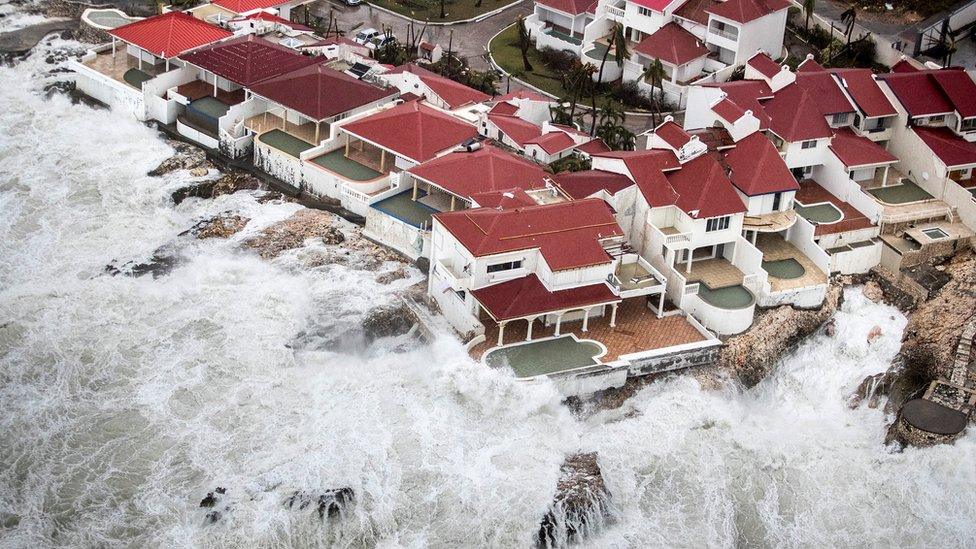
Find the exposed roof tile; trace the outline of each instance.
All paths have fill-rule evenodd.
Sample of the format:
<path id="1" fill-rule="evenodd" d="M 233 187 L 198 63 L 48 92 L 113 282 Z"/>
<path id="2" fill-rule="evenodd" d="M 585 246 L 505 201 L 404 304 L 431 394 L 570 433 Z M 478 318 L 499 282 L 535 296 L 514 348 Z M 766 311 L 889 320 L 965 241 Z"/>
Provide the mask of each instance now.
<path id="1" fill-rule="evenodd" d="M 250 87 L 257 83 L 295 70 L 322 62 L 322 58 L 302 55 L 288 48 L 253 35 L 242 37 L 213 45 L 179 56 L 184 60 L 244 87 Z"/>
<path id="2" fill-rule="evenodd" d="M 470 292 L 496 321 L 511 320 L 544 313 L 586 306 L 619 302 L 621 299 L 615 295 L 605 283 L 596 284 L 549 292 L 534 273 L 525 277 L 504 282 Z"/>
<path id="3" fill-rule="evenodd" d="M 397 90 L 375 86 L 320 64 L 306 67 L 256 84 L 251 87 L 252 92 L 303 114 L 313 120 L 323 120 L 387 98 L 392 100 Z"/>
<path id="4" fill-rule="evenodd" d="M 475 127 L 414 100 L 349 123 L 342 127 L 345 131 L 419 163 L 432 159 L 440 152 L 457 145 L 466 140 L 478 136 Z"/>
<path id="5" fill-rule="evenodd" d="M 458 196 L 466 198 L 478 193 L 501 191 L 517 188 L 527 190 L 545 187 L 548 174 L 541 166 L 525 159 L 515 156 L 492 145 L 486 145 L 480 149 L 472 152 L 454 152 L 413 167 L 406 171 L 417 177 L 430 182 Z"/>

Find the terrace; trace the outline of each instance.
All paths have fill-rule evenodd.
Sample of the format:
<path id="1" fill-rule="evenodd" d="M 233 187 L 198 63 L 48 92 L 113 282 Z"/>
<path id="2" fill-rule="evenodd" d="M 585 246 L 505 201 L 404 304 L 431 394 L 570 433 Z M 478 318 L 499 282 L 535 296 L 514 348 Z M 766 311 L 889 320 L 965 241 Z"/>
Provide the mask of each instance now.
<path id="1" fill-rule="evenodd" d="M 699 331 L 682 316 L 676 315 L 659 318 L 646 305 L 646 300 L 642 298 L 626 299 L 618 307 L 615 327 L 610 326 L 610 315 L 589 318 L 587 331 L 582 331 L 582 323 L 565 321 L 561 323 L 560 334 L 574 334 L 578 340 L 593 340 L 605 346 L 608 352 L 600 359 L 605 362 L 613 361 L 623 355 L 702 341 L 706 339 Z M 486 341 L 472 348 L 471 355 L 477 359 L 496 344 L 498 339 L 498 325 L 484 312 L 481 319 L 486 328 Z M 512 320 L 505 325 L 505 340 L 523 342 L 526 338 L 528 322 Z M 541 322 L 534 322 L 533 337 L 540 339 L 555 336 L 555 325 L 543 326 Z M 572 364 L 561 357 L 559 363 L 567 365 Z"/>
<path id="2" fill-rule="evenodd" d="M 280 133 L 285 133 L 296 139 L 309 144 L 309 148 L 319 142 L 318 135 L 328 135 L 328 126 L 324 129 L 325 133 L 322 133 L 322 128 L 311 122 L 296 124 L 276 115 L 266 112 L 247 118 L 243 124 L 246 128 L 259 135 L 276 130 Z"/>
<path id="3" fill-rule="evenodd" d="M 381 200 L 371 205 L 371 207 L 421 230 L 426 230 L 430 228 L 432 215 L 440 211 L 412 198 L 411 193 L 407 191 Z"/>
<path id="4" fill-rule="evenodd" d="M 706 284 L 711 289 L 716 289 L 743 284 L 745 274 L 725 258 L 719 257 L 705 260 L 693 261 L 690 270 L 686 270 L 684 263 L 674 265 L 676 270 L 684 276 L 689 284 L 699 282 Z"/>
<path id="5" fill-rule="evenodd" d="M 819 285 L 827 283 L 827 275 L 818 268 L 816 264 L 791 243 L 774 233 L 767 233 L 758 235 L 756 246 L 763 254 L 762 268 L 768 273 L 768 281 L 772 292 L 777 292 Z"/>
<path id="6" fill-rule="evenodd" d="M 83 64 L 100 73 L 110 77 L 117 81 L 127 84 L 136 89 L 142 90 L 142 83 L 166 71 L 166 65 L 153 65 L 147 62 L 141 62 L 136 58 L 128 54 L 125 47 L 121 46 L 114 52 L 110 49 L 99 53 Z"/>
<path id="7" fill-rule="evenodd" d="M 875 225 L 864 214 L 846 202 L 838 198 L 811 179 L 800 181 L 800 188 L 795 197 L 795 211 L 810 222 L 815 225 L 815 236 L 867 229 Z"/>

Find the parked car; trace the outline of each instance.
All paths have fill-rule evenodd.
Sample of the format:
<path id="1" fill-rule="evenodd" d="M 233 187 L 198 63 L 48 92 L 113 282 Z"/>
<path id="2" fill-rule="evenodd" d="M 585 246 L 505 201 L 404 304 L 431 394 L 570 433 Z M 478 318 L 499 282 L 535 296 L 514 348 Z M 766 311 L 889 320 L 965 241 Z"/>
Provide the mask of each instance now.
<path id="1" fill-rule="evenodd" d="M 354 38 L 354 42 L 361 44 L 367 44 L 371 42 L 374 38 L 378 37 L 381 33 L 377 29 L 373 28 L 367 28 L 361 30 L 357 32 Z"/>
<path id="2" fill-rule="evenodd" d="M 379 35 L 369 42 L 365 44 L 367 48 L 374 50 L 381 48 L 389 44 L 397 43 L 396 37 L 394 36 Z"/>

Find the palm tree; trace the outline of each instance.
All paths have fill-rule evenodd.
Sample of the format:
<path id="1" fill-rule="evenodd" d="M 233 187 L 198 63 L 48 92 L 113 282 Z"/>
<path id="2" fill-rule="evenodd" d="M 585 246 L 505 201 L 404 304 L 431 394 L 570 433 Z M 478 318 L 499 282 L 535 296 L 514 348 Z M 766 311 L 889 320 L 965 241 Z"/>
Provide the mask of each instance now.
<path id="1" fill-rule="evenodd" d="M 659 58 L 655 60 L 645 68 L 641 76 L 646 81 L 651 85 L 651 98 L 654 105 L 655 115 L 652 117 L 656 126 L 657 113 L 660 111 L 660 101 L 654 99 L 653 94 L 655 88 L 659 88 L 661 98 L 663 98 L 663 81 L 667 74 Z"/>
<path id="2" fill-rule="evenodd" d="M 518 46 L 521 52 L 523 67 L 526 72 L 532 72 L 533 68 L 528 59 L 527 52 L 531 44 L 531 32 L 526 28 L 524 16 L 519 15 L 517 19 L 518 41 Z"/>
<path id="3" fill-rule="evenodd" d="M 609 55 L 611 49 L 614 49 L 615 59 L 618 67 L 622 67 L 624 58 L 629 57 L 629 53 L 624 34 L 624 29 L 622 25 L 617 22 L 609 35 L 609 41 L 602 58 L 598 73 L 598 82 L 602 82 L 602 78 L 604 67 Z"/>
<path id="4" fill-rule="evenodd" d="M 570 95 L 570 104 L 569 119 L 573 120 L 575 117 L 577 102 L 580 96 L 588 86 L 587 80 L 592 78 L 592 75 L 595 70 L 592 65 L 581 63 L 577 58 L 573 63 L 572 67 L 566 73 L 564 88 Z"/>
<path id="5" fill-rule="evenodd" d="M 809 31 L 809 24 L 811 16 L 815 8 L 816 4 L 816 0 L 803 0 L 802 5 L 806 17 L 805 22 L 805 30 Z"/>
<path id="6" fill-rule="evenodd" d="M 605 105 L 600 112 L 600 126 L 611 126 L 620 124 L 625 121 L 625 115 L 624 111 L 618 108 L 613 102 L 608 99 Z"/>
<path id="7" fill-rule="evenodd" d="M 840 17 L 841 21 L 846 24 L 845 32 L 847 45 L 850 45 L 851 38 L 856 20 L 856 8 L 853 4 L 849 9 L 843 12 Z"/>

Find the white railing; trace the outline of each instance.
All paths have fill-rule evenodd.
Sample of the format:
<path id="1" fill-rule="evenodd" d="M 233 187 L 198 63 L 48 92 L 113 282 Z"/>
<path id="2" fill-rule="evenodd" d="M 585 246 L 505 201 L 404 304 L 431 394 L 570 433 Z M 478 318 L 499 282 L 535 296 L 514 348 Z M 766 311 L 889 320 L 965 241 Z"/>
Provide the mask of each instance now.
<path id="1" fill-rule="evenodd" d="M 625 16 L 625 10 L 621 8 L 612 6 L 606 6 L 606 11 L 608 18 L 615 20 L 623 20 Z"/>
<path id="2" fill-rule="evenodd" d="M 710 26 L 708 29 L 708 34 L 713 35 L 733 41 L 738 41 L 738 29 L 733 32 L 726 30 L 721 30 Z"/>
<path id="3" fill-rule="evenodd" d="M 949 217 L 952 209 L 947 206 L 939 206 L 923 210 L 916 210 L 899 213 L 883 214 L 880 221 L 884 224 L 893 224 L 914 221 L 914 220 L 925 219 L 940 217 Z"/>
<path id="4" fill-rule="evenodd" d="M 691 233 L 677 233 L 679 234 L 665 235 L 665 244 L 671 244 L 687 242 L 691 242 Z"/>

